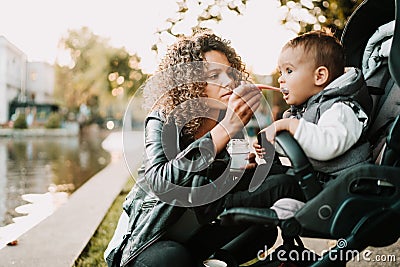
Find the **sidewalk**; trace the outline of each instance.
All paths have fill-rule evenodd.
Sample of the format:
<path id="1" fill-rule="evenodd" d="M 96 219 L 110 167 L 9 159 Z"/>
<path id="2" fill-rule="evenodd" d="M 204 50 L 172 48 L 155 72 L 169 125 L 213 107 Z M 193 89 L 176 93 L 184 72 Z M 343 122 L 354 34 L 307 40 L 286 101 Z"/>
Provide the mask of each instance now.
<path id="1" fill-rule="evenodd" d="M 103 141 L 103 147 L 111 152 L 112 158 L 111 163 L 72 194 L 67 203 L 61 207 L 54 213 L 30 230 L 18 238 L 18 245 L 14 246 L 7 246 L 0 250 L 0 267 L 10 266 L 61 267 L 63 266 L 68 267 L 72 266 L 91 238 L 118 194 L 125 184 L 130 174 L 124 160 L 123 153 L 122 136 L 122 132 L 113 132 Z M 124 147 L 124 152 L 133 151 L 136 153 L 135 162 L 130 162 L 130 166 L 138 166 L 141 162 L 141 157 L 143 149 L 143 132 L 129 132 L 127 137 L 135 142 L 129 142 L 129 148 Z"/>

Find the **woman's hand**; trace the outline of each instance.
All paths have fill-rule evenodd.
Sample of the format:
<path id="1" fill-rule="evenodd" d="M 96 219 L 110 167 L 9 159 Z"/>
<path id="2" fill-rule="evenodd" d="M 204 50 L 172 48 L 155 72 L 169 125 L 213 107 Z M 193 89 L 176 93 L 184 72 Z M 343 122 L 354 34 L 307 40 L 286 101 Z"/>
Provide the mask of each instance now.
<path id="1" fill-rule="evenodd" d="M 211 130 L 211 135 L 215 145 L 216 153 L 218 153 L 224 149 L 231 138 L 247 124 L 250 120 L 253 114 L 257 109 L 260 105 L 260 101 L 261 95 L 260 91 L 255 85 L 249 84 L 242 84 L 233 90 L 229 98 L 227 110 L 225 116 L 220 123 Z"/>
<path id="2" fill-rule="evenodd" d="M 260 91 L 255 85 L 251 84 L 246 84 L 242 83 L 241 85 L 234 89 L 232 94 L 229 99 L 226 115 L 225 116 L 221 123 L 225 128 L 230 136 L 232 136 L 242 129 L 250 120 L 253 114 L 257 109 L 260 105 L 260 101 L 261 95 Z"/>

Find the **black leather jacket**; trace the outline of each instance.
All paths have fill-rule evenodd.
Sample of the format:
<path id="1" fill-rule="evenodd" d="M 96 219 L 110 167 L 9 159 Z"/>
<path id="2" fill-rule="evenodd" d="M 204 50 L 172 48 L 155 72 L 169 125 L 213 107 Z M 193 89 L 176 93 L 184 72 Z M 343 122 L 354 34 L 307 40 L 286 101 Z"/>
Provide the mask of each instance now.
<path id="1" fill-rule="evenodd" d="M 211 198 L 220 193 L 221 183 L 215 186 L 216 190 L 208 195 L 201 194 L 196 197 L 196 192 L 188 190 L 191 188 L 212 183 L 214 178 L 223 177 L 217 181 L 225 181 L 228 176 L 229 170 L 230 156 L 225 149 L 215 156 L 214 146 L 210 132 L 196 140 L 190 140 L 181 134 L 175 125 L 166 123 L 162 116 L 157 112 L 153 112 L 145 119 L 145 148 L 144 165 L 140 168 L 137 181 L 125 200 L 123 207 L 129 218 L 129 232 L 124 236 L 124 240 L 119 249 L 122 253 L 120 264 L 118 264 L 119 257 L 113 265 L 118 266 L 124 266 L 137 256 L 146 248 L 164 236 L 169 228 L 179 219 L 188 208 L 193 198 L 200 200 Z M 222 210 L 221 198 L 211 204 L 207 204 L 193 208 L 200 223 L 207 223 L 214 219 Z M 115 251 L 110 255 L 115 255 Z"/>

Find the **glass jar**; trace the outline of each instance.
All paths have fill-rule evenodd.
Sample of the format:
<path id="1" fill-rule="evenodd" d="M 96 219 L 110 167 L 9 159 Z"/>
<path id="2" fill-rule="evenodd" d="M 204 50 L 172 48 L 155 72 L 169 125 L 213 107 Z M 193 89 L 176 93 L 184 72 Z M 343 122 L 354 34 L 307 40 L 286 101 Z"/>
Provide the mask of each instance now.
<path id="1" fill-rule="evenodd" d="M 250 151 L 249 146 L 249 142 L 245 139 L 231 139 L 231 140 L 228 144 L 227 149 L 231 157 L 231 164 L 230 168 L 234 170 L 239 170 L 244 168 L 248 163 L 248 155 Z"/>

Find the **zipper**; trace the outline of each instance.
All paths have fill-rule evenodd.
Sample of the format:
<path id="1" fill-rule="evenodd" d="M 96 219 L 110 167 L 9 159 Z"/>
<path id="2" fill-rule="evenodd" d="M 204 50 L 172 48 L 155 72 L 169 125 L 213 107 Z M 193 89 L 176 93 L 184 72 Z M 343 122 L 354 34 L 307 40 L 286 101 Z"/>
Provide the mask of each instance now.
<path id="1" fill-rule="evenodd" d="M 142 252 L 147 248 L 158 240 L 161 236 L 165 234 L 166 231 L 162 231 L 164 232 L 161 232 L 152 239 L 149 241 L 138 250 L 134 253 L 131 254 L 123 264 L 121 261 L 121 267 L 127 266 L 128 263 Z"/>

